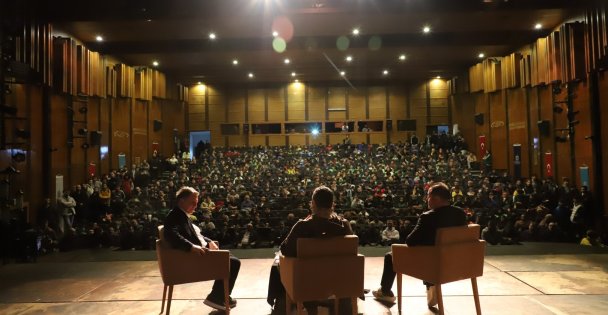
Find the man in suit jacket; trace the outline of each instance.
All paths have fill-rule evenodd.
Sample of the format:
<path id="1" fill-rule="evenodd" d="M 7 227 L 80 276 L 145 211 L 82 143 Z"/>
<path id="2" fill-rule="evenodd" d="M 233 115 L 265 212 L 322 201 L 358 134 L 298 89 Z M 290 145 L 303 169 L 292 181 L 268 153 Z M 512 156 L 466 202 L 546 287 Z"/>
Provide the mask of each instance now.
<path id="1" fill-rule="evenodd" d="M 417 224 L 407 238 L 405 243 L 409 246 L 417 246 L 424 245 L 431 246 L 435 244 L 436 232 L 438 228 L 467 225 L 466 215 L 462 209 L 450 205 L 451 196 L 450 189 L 443 183 L 437 183 L 429 187 L 426 198 L 429 210 L 420 215 Z M 372 292 L 375 298 L 379 300 L 394 303 L 395 297 L 391 289 L 393 285 L 395 277 L 392 261 L 392 252 L 388 252 L 385 256 L 383 273 L 381 283 L 381 288 Z M 425 283 L 427 286 L 427 298 L 428 306 L 432 307 L 437 304 L 434 286 L 429 283 Z"/>
<path id="2" fill-rule="evenodd" d="M 195 210 L 197 206 L 199 193 L 193 187 L 183 187 L 176 192 L 176 200 L 177 206 L 170 211 L 165 220 L 164 225 L 164 236 L 167 241 L 173 248 L 185 251 L 190 252 L 194 255 L 204 255 L 209 251 L 219 249 L 216 243 L 201 234 L 199 227 L 193 224 L 189 217 Z M 223 281 L 216 280 L 211 291 L 203 303 L 218 310 L 225 310 L 224 301 Z M 238 258 L 230 255 L 230 264 L 229 293 L 233 289 L 240 267 L 240 262 Z M 231 308 L 236 306 L 236 300 L 230 297 L 230 302 Z"/>

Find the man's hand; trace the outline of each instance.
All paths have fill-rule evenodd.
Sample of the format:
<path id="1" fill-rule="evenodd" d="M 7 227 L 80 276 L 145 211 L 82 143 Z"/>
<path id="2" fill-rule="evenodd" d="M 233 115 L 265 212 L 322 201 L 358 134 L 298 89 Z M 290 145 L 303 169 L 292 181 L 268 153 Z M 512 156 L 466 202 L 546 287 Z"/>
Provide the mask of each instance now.
<path id="1" fill-rule="evenodd" d="M 218 243 L 216 241 L 212 241 L 208 243 L 209 249 L 212 250 L 219 250 Z"/>
<path id="2" fill-rule="evenodd" d="M 197 245 L 193 245 L 191 249 L 191 252 L 197 254 L 202 255 L 207 254 L 205 253 L 209 250 L 207 248 L 203 248 L 203 247 Z"/>

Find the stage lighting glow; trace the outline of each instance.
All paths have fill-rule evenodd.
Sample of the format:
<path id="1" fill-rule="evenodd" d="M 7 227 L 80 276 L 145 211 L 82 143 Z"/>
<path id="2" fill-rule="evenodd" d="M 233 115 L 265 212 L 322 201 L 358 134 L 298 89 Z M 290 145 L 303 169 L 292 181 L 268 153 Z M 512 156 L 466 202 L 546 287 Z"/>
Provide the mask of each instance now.
<path id="1" fill-rule="evenodd" d="M 318 135 L 319 134 L 319 130 L 318 129 L 314 129 L 311 131 L 312 135 Z"/>

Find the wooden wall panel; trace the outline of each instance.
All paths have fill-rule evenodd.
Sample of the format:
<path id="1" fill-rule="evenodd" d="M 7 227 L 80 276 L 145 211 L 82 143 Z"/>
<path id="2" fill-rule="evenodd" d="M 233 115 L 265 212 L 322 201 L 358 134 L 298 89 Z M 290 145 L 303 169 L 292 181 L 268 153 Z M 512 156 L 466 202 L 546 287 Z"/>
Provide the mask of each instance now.
<path id="1" fill-rule="evenodd" d="M 262 135 L 251 135 L 249 139 L 249 145 L 252 146 L 266 146 L 266 136 Z"/>
<path id="2" fill-rule="evenodd" d="M 188 114 L 188 125 L 190 130 L 204 130 L 208 129 L 206 121 L 206 100 L 207 86 L 202 84 L 198 84 L 193 86 L 189 89 Z"/>
<path id="3" fill-rule="evenodd" d="M 558 166 L 556 162 L 557 157 L 555 145 L 555 134 L 554 130 L 556 127 L 554 119 L 552 96 L 552 88 L 549 86 L 538 86 L 534 87 L 538 98 L 540 120 L 546 120 L 550 122 L 550 130 L 548 136 L 540 135 L 540 144 L 541 164 L 544 164 L 544 155 L 549 152 L 553 154 L 554 167 Z M 543 168 L 542 177 L 546 177 L 546 173 L 544 170 L 545 166 L 540 166 Z M 554 178 L 556 178 L 556 172 L 554 172 Z"/>
<path id="4" fill-rule="evenodd" d="M 458 124 L 460 133 L 464 138 L 469 150 L 473 152 L 477 151 L 476 142 L 477 144 L 476 129 L 477 127 L 474 120 L 475 108 L 474 95 L 470 94 L 457 94 L 452 97 L 452 109 L 453 121 Z"/>
<path id="5" fill-rule="evenodd" d="M 521 176 L 524 178 L 528 178 L 530 174 L 530 168 L 529 159 L 531 147 L 530 146 L 528 131 L 528 109 L 526 93 L 526 89 L 509 89 L 511 90 L 506 90 L 508 106 L 508 122 L 509 141 L 507 151 L 508 149 L 508 162 L 512 171 L 514 168 L 514 156 L 512 146 L 515 144 L 521 144 Z"/>
<path id="6" fill-rule="evenodd" d="M 370 143 L 373 144 L 386 144 L 386 134 L 384 133 L 370 133 Z"/>
<path id="7" fill-rule="evenodd" d="M 111 118 L 110 114 L 111 108 L 111 104 L 115 99 L 107 98 L 101 100 L 100 103 L 99 112 L 100 130 L 102 134 L 101 141 L 101 147 L 107 148 L 110 152 L 112 150 L 111 143 L 112 132 L 110 128 L 111 124 Z M 98 173 L 103 174 L 108 173 L 110 169 L 111 159 L 111 155 L 109 152 L 105 154 L 100 153 L 100 163 L 98 167 L 99 169 Z"/>
<path id="8" fill-rule="evenodd" d="M 228 92 L 227 96 L 228 110 L 226 123 L 241 123 L 245 121 L 245 90 L 241 89 L 236 89 Z"/>
<path id="9" fill-rule="evenodd" d="M 248 114 L 249 122 L 262 122 L 266 120 L 265 107 L 265 91 L 262 89 L 252 89 L 248 91 L 248 108 L 249 112 Z"/>
<path id="10" fill-rule="evenodd" d="M 134 100 L 132 107 L 132 111 L 130 116 L 131 120 L 131 155 L 133 159 L 132 164 L 139 159 L 140 162 L 148 159 L 148 111 L 149 101 Z"/>
<path id="11" fill-rule="evenodd" d="M 575 97 L 573 100 L 573 104 L 574 110 L 580 112 L 573 118 L 580 122 L 575 128 L 574 142 L 575 148 L 574 152 L 576 157 L 574 175 L 573 173 L 574 184 L 579 188 L 582 184 L 579 169 L 581 166 L 585 166 L 589 167 L 590 188 L 595 190 L 594 181 L 594 170 L 592 141 L 584 138 L 592 135 L 590 99 L 588 81 L 582 81 L 574 83 L 569 83 L 574 85 L 573 89 Z"/>
<path id="12" fill-rule="evenodd" d="M 67 146 L 68 131 L 67 110 L 68 101 L 66 97 L 54 94 L 51 97 L 51 110 L 50 114 L 52 118 L 52 122 L 51 145 L 51 176 L 62 175 L 64 176 L 64 187 L 69 187 L 70 175 L 68 171 L 68 164 L 70 152 Z M 50 189 L 51 193 L 54 193 L 56 189 L 54 180 L 51 180 L 51 185 Z"/>
<path id="13" fill-rule="evenodd" d="M 287 106 L 288 110 L 288 121 L 306 121 L 305 87 L 303 83 L 292 83 L 287 85 L 287 98 L 288 102 Z"/>
<path id="14" fill-rule="evenodd" d="M 153 144 L 157 142 L 160 149 L 162 146 L 162 130 L 171 127 L 163 122 L 162 129 L 155 131 L 154 128 L 154 121 L 158 120 L 162 122 L 162 100 L 154 99 L 150 104 L 148 110 L 148 159 L 152 158 L 153 152 Z M 195 128 L 190 130 L 196 130 Z"/>
<path id="15" fill-rule="evenodd" d="M 600 111 L 599 113 L 601 122 L 608 122 L 608 71 L 603 71 L 599 73 L 599 105 Z M 605 162 L 602 165 L 603 191 L 596 191 L 595 194 L 603 194 L 603 212 L 604 218 L 608 217 L 608 167 Z M 603 160 L 606 160 L 608 152 L 608 123 L 602 123 L 600 127 L 600 137 L 601 143 L 600 143 Z"/>
<path id="16" fill-rule="evenodd" d="M 131 138 L 130 129 L 131 105 L 132 99 L 128 98 L 118 98 L 112 103 L 111 110 L 112 133 L 111 136 L 111 167 L 116 170 L 119 166 L 118 161 L 118 155 L 122 153 L 126 154 L 126 165 L 129 166 L 132 164 L 132 158 L 130 150 Z"/>
<path id="17" fill-rule="evenodd" d="M 554 136 L 555 150 L 555 157 L 554 161 L 556 170 L 556 181 L 561 183 L 563 178 L 568 178 L 573 181 L 572 166 L 570 142 L 569 141 L 563 142 L 556 142 Z M 565 110 L 561 113 L 557 113 L 553 112 L 554 104 L 552 102 L 544 107 L 543 110 L 551 110 L 553 113 L 554 129 L 568 129 L 567 111 Z M 564 86 L 559 94 L 555 95 L 554 97 L 556 101 L 561 101 L 567 98 L 568 89 Z M 555 136 L 567 137 L 567 131 L 562 131 L 560 132 L 556 132 Z"/>
<path id="18" fill-rule="evenodd" d="M 288 137 L 289 145 L 294 146 L 302 146 L 306 145 L 306 140 L 307 136 L 305 135 L 289 135 Z"/>
<path id="19" fill-rule="evenodd" d="M 346 134 L 329 134 L 329 144 L 333 144 L 331 145 L 338 144 L 342 144 L 344 139 L 348 138 Z M 351 142 L 352 144 L 352 140 L 351 138 Z"/>
<path id="20" fill-rule="evenodd" d="M 386 93 L 386 87 L 371 87 L 368 89 L 369 107 L 369 119 L 375 119 L 382 120 L 386 119 L 386 104 L 387 100 Z"/>
<path id="21" fill-rule="evenodd" d="M 227 136 L 229 146 L 234 147 L 240 147 L 245 146 L 246 142 L 245 141 L 245 136 L 241 135 L 229 135 L 231 136 Z"/>
<path id="22" fill-rule="evenodd" d="M 530 167 L 530 176 L 536 176 L 537 178 L 541 178 L 543 169 L 542 165 L 543 161 L 542 151 L 540 147 L 540 134 L 538 126 L 538 121 L 541 120 L 539 114 L 540 110 L 539 103 L 539 90 L 536 88 L 531 88 L 525 87 L 528 92 L 528 98 L 529 110 L 528 114 L 529 126 L 529 141 L 530 155 L 529 159 Z M 534 142 L 535 137 L 539 142 L 535 149 Z"/>
<path id="23" fill-rule="evenodd" d="M 477 153 L 477 156 L 480 157 L 484 155 L 484 152 L 478 152 L 478 136 L 486 136 L 487 142 L 486 142 L 490 150 L 492 150 L 492 144 L 489 140 L 491 137 L 491 127 L 490 129 L 491 121 L 489 103 L 489 95 L 484 93 L 476 93 L 472 94 L 474 106 L 475 106 L 475 114 L 483 114 L 484 120 L 483 124 L 475 124 L 476 130 L 476 138 L 472 145 L 472 150 Z"/>
<path id="24" fill-rule="evenodd" d="M 267 90 L 268 98 L 268 121 L 273 122 L 280 122 L 285 120 L 285 97 L 283 88 L 270 88 Z"/>
<path id="25" fill-rule="evenodd" d="M 349 113 L 349 120 L 358 120 L 365 119 L 366 111 L 365 107 L 366 99 L 367 89 L 363 88 L 360 88 L 356 90 L 350 90 L 348 98 L 349 108 L 348 107 Z"/>
<path id="26" fill-rule="evenodd" d="M 330 87 L 328 91 L 328 109 L 345 109 L 346 107 L 347 88 L 341 87 Z"/>
<path id="27" fill-rule="evenodd" d="M 389 106 L 390 118 L 394 120 L 393 125 L 395 131 L 396 129 L 396 120 L 402 120 L 407 118 L 407 111 L 406 88 L 401 86 L 393 86 L 389 88 Z"/>
<path id="28" fill-rule="evenodd" d="M 285 146 L 286 144 L 286 136 L 282 135 L 269 135 L 268 138 L 268 145 L 271 146 Z"/>
<path id="29" fill-rule="evenodd" d="M 309 86 L 308 93 L 308 116 L 310 121 L 321 121 L 325 120 L 325 106 L 326 88 L 324 87 L 313 86 Z"/>
<path id="30" fill-rule="evenodd" d="M 100 130 L 99 115 L 100 104 L 102 100 L 101 98 L 89 98 L 88 104 L 87 106 L 88 110 L 86 115 L 87 127 L 89 133 L 87 136 L 87 142 L 91 146 L 86 150 L 85 171 L 86 181 L 89 177 L 88 170 L 88 165 L 92 162 L 96 165 L 97 173 L 96 175 L 99 175 L 100 153 L 100 145 L 91 145 L 90 136 L 91 132 Z"/>
<path id="31" fill-rule="evenodd" d="M 491 144 L 492 164 L 495 169 L 500 169 L 509 170 L 508 156 L 509 156 L 508 150 L 507 133 L 507 123 L 506 109 L 503 100 L 503 92 L 501 91 L 488 94 L 490 102 L 490 115 L 491 136 L 489 140 Z"/>

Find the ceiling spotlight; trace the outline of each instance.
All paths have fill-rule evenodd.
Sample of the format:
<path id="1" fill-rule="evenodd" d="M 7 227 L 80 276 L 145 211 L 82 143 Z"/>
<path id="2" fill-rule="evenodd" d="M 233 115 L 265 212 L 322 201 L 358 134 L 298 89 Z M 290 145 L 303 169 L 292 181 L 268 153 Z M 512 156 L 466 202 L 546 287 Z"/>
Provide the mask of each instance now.
<path id="1" fill-rule="evenodd" d="M 279 33 L 277 31 L 273 31 L 272 34 L 273 37 L 275 37 L 279 36 Z"/>
<path id="2" fill-rule="evenodd" d="M 423 29 L 423 33 L 430 33 L 431 29 L 430 26 L 424 26 Z"/>
<path id="3" fill-rule="evenodd" d="M 535 24 L 534 28 L 538 30 L 540 30 L 542 28 L 542 24 L 540 23 L 536 23 L 538 24 Z"/>
<path id="4" fill-rule="evenodd" d="M 103 41 L 103 37 L 101 35 L 97 35 L 96 37 L 96 41 L 101 42 Z"/>
<path id="5" fill-rule="evenodd" d="M 343 76 L 345 76 L 346 72 L 344 71 L 340 71 L 340 75 Z"/>
<path id="6" fill-rule="evenodd" d="M 299 83 L 299 80 L 297 79 L 294 80 L 295 83 Z"/>
<path id="7" fill-rule="evenodd" d="M 436 79 L 441 79 L 441 76 L 437 75 L 439 76 L 436 76 Z"/>
<path id="8" fill-rule="evenodd" d="M 154 61 L 153 60 L 152 65 L 155 67 L 159 66 L 159 62 L 158 61 Z"/>
<path id="9" fill-rule="evenodd" d="M 250 72 L 248 75 L 249 78 L 253 78 L 254 76 L 254 74 Z"/>
<path id="10" fill-rule="evenodd" d="M 286 58 L 284 61 L 285 64 L 290 64 L 290 59 Z"/>
<path id="11" fill-rule="evenodd" d="M 296 75 L 295 71 L 294 73 L 293 71 L 291 74 L 292 77 L 295 77 Z"/>
<path id="12" fill-rule="evenodd" d="M 388 75 L 389 73 L 389 71 L 385 69 L 386 70 L 383 70 L 382 74 L 384 75 Z"/>
<path id="13" fill-rule="evenodd" d="M 202 85 L 202 82 L 198 81 L 200 82 L 197 82 L 197 85 Z"/>
<path id="14" fill-rule="evenodd" d="M 401 61 L 404 61 L 406 58 L 405 54 L 401 54 L 398 59 Z"/>
<path id="15" fill-rule="evenodd" d="M 483 53 L 479 53 L 478 56 L 478 58 L 484 58 L 485 56 L 485 54 Z"/>
<path id="16" fill-rule="evenodd" d="M 350 55 L 345 58 L 345 59 L 347 62 L 351 62 L 353 60 L 352 55 L 351 57 Z"/>
<path id="17" fill-rule="evenodd" d="M 233 65 L 238 65 L 239 63 L 240 62 L 236 59 L 235 58 L 232 62 Z"/>
<path id="18" fill-rule="evenodd" d="M 352 34 L 356 36 L 360 34 L 360 30 L 358 28 L 354 28 L 352 31 Z"/>
<path id="19" fill-rule="evenodd" d="M 214 33 L 209 33 L 209 39 L 214 40 L 216 39 L 216 34 Z"/>

